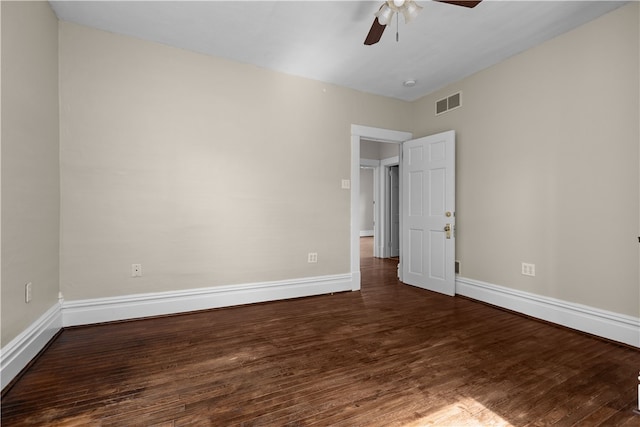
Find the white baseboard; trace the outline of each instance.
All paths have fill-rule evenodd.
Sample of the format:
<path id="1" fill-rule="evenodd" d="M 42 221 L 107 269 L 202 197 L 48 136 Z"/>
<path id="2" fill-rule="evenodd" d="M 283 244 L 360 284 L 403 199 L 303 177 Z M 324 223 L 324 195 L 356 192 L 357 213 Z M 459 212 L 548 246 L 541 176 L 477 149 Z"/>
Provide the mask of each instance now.
<path id="1" fill-rule="evenodd" d="M 224 286 L 176 291 L 131 295 L 64 302 L 62 308 L 64 327 L 179 313 L 215 308 L 317 295 L 345 291 L 351 291 L 353 286 L 351 274 L 345 274 L 270 282 Z"/>
<path id="2" fill-rule="evenodd" d="M 378 251 L 379 257 L 384 258 L 388 258 L 390 253 L 390 249 L 389 246 L 385 245 L 380 245 L 382 246 L 378 246 Z"/>
<path id="3" fill-rule="evenodd" d="M 15 338 L 2 348 L 1 352 L 0 371 L 0 379 L 1 389 L 11 382 L 48 343 L 62 327 L 62 317 L 60 304 L 56 303 L 37 320 Z"/>
<path id="4" fill-rule="evenodd" d="M 277 300 L 309 296 L 360 289 L 359 271 L 347 274 L 251 284 L 226 286 L 85 300 L 65 301 L 61 306 L 58 302 L 18 336 L 1 349 L 0 384 L 3 389 L 38 354 L 62 327 L 130 319 Z M 456 293 L 464 296 L 547 321 L 640 348 L 640 319 L 569 302 L 511 289 L 459 276 L 456 280 Z"/>
<path id="5" fill-rule="evenodd" d="M 374 230 L 361 230 L 360 233 L 360 237 L 373 237 L 374 235 Z"/>
<path id="6" fill-rule="evenodd" d="M 471 279 L 459 277 L 456 280 L 456 294 L 464 296 L 550 322 L 632 346 L 640 347 L 640 318 L 615 313 L 587 306 L 516 290 Z"/>
<path id="7" fill-rule="evenodd" d="M 351 274 L 351 290 L 353 291 L 357 291 L 361 289 L 361 274 L 360 270 L 356 270 L 358 271 L 353 271 Z"/>
<path id="8" fill-rule="evenodd" d="M 2 389 L 13 380 L 46 345 L 62 327 L 74 326 L 178 313 L 215 308 L 332 293 L 359 289 L 359 276 L 354 278 L 352 274 L 345 274 L 279 281 L 175 291 L 73 301 L 65 301 L 61 304 L 57 303 L 24 331 L 1 349 L 0 374 L 0 381 Z"/>

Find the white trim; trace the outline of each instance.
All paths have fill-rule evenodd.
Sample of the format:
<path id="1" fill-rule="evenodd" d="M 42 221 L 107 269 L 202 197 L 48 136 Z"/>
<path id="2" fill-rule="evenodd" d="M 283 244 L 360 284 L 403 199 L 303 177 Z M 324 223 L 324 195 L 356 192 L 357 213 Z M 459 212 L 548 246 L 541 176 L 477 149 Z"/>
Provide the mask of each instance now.
<path id="1" fill-rule="evenodd" d="M 356 135 L 364 139 L 377 142 L 387 142 L 400 143 L 411 139 L 414 135 L 410 132 L 407 132 L 359 125 L 351 124 L 351 134 Z"/>
<path id="2" fill-rule="evenodd" d="M 352 275 L 344 274 L 278 281 L 238 285 L 221 286 L 177 291 L 162 292 L 72 301 L 64 301 L 62 309 L 64 327 L 122 320 L 178 313 L 270 301 L 310 296 L 352 290 Z"/>
<path id="3" fill-rule="evenodd" d="M 474 299 L 530 316 L 601 337 L 640 348 L 640 318 L 620 314 L 591 307 L 491 284 L 463 277 L 456 277 L 456 293 Z"/>
<path id="4" fill-rule="evenodd" d="M 60 303 L 56 303 L 39 318 L 1 349 L 0 374 L 0 384 L 2 389 L 13 380 L 48 343 L 62 327 L 62 316 Z"/>
<path id="5" fill-rule="evenodd" d="M 350 204 L 351 208 L 350 229 L 350 238 L 351 242 L 350 253 L 350 266 L 353 279 L 352 286 L 352 291 L 361 290 L 360 271 L 360 258 L 359 235 L 360 223 L 359 219 L 360 175 L 360 136 L 354 133 L 354 125 L 352 125 L 351 146 L 351 199 Z M 358 275 L 355 274 L 357 271 Z"/>
<path id="6" fill-rule="evenodd" d="M 350 223 L 351 237 L 350 260 L 352 283 L 352 290 L 358 290 L 361 288 L 359 234 L 360 229 L 359 222 L 359 180 L 360 158 L 360 141 L 363 139 L 380 142 L 389 142 L 400 143 L 409 140 L 413 137 L 412 133 L 365 126 L 352 124 L 351 127 L 351 219 Z"/>
<path id="7" fill-rule="evenodd" d="M 389 158 L 383 159 L 379 163 L 383 166 L 389 167 L 391 166 L 395 166 L 399 165 L 399 156 L 394 156 Z"/>
<path id="8" fill-rule="evenodd" d="M 360 233 L 360 237 L 373 237 L 374 235 L 374 230 L 361 230 Z"/>
<path id="9" fill-rule="evenodd" d="M 379 166 L 380 165 L 380 161 L 379 160 L 367 159 L 362 158 L 361 160 L 360 158 L 360 166 L 362 167 L 366 167 L 375 168 Z"/>
<path id="10" fill-rule="evenodd" d="M 0 383 L 3 390 L 37 355 L 63 327 L 74 326 L 178 313 L 261 302 L 303 297 L 352 290 L 353 281 L 360 283 L 359 271 L 355 280 L 351 274 L 333 275 L 278 281 L 194 289 L 72 301 L 65 301 L 54 305 L 37 320 L 1 349 L 0 362 Z"/>

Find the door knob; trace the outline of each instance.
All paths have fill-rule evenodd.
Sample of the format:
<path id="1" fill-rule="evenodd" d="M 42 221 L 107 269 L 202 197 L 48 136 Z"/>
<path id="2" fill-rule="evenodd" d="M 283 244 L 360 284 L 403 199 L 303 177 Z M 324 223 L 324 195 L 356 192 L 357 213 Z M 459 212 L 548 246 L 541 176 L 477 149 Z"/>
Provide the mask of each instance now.
<path id="1" fill-rule="evenodd" d="M 451 239 L 451 224 L 446 224 L 444 228 L 444 230 L 446 233 L 446 237 L 447 239 Z"/>

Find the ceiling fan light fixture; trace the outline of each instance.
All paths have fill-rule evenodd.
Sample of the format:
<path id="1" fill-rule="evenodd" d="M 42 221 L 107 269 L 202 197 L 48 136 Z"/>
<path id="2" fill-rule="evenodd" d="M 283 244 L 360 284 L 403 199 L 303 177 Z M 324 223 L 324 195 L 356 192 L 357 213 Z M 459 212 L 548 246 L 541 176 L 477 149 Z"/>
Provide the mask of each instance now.
<path id="1" fill-rule="evenodd" d="M 422 7 L 415 3 L 415 1 L 408 1 L 401 10 L 404 16 L 405 23 L 408 23 L 417 17 L 418 13 L 423 9 Z"/>
<path id="2" fill-rule="evenodd" d="M 378 18 L 378 22 L 382 25 L 388 25 L 392 18 L 394 13 L 394 12 L 386 3 L 374 14 Z"/>
<path id="3" fill-rule="evenodd" d="M 393 17 L 397 12 L 396 19 L 402 11 L 404 17 L 405 23 L 408 23 L 417 17 L 419 13 L 423 8 L 417 4 L 414 0 L 386 0 L 375 14 L 373 22 L 364 42 L 365 45 L 372 45 L 379 42 L 387 25 L 391 23 Z M 435 0 L 444 3 L 472 8 L 478 5 L 483 0 Z M 399 29 L 396 32 L 396 41 L 399 41 Z"/>

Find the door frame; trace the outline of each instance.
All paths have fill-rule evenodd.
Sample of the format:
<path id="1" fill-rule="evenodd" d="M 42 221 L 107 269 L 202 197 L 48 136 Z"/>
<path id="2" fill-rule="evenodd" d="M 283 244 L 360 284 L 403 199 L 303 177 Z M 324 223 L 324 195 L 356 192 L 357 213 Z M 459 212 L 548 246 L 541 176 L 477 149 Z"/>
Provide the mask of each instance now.
<path id="1" fill-rule="evenodd" d="M 390 189 L 390 178 L 389 176 L 390 168 L 394 166 L 399 166 L 399 156 L 389 158 L 380 160 L 380 184 L 381 190 L 380 195 L 381 201 L 380 212 L 380 236 L 382 236 L 383 241 L 380 247 L 379 253 L 381 258 L 388 258 L 392 256 L 391 252 L 391 248 L 389 244 L 391 231 L 391 221 L 389 214 L 391 206 Z"/>
<path id="2" fill-rule="evenodd" d="M 351 124 L 351 209 L 350 232 L 351 237 L 350 250 L 350 260 L 352 283 L 352 291 L 361 290 L 360 255 L 360 221 L 359 217 L 360 167 L 360 143 L 362 139 L 378 142 L 395 143 L 402 143 L 413 138 L 413 134 L 408 132 Z"/>
<path id="3" fill-rule="evenodd" d="M 393 256 L 393 251 L 391 245 L 391 234 L 393 231 L 391 213 L 391 206 L 392 202 L 391 197 L 391 167 L 398 167 L 398 181 L 400 178 L 400 156 L 396 156 L 385 160 L 384 166 L 382 166 L 384 175 L 384 202 L 382 208 L 384 211 L 384 226 L 382 232 L 384 235 L 384 248 L 382 252 L 382 258 L 391 258 Z M 401 197 L 398 194 L 398 213 L 401 214 L 402 210 L 401 211 L 400 201 Z M 400 238 L 401 230 L 398 230 L 398 241 Z"/>
<path id="4" fill-rule="evenodd" d="M 390 234 L 390 230 L 388 214 L 390 207 L 391 201 L 389 197 L 390 187 L 389 171 L 392 166 L 399 166 L 399 156 L 396 156 L 379 160 L 360 158 L 360 168 L 368 168 L 373 169 L 373 174 L 374 186 L 373 190 L 374 214 L 374 233 L 373 256 L 379 258 L 387 258 L 391 257 L 391 249 L 389 245 Z M 393 143 L 394 144 L 401 148 L 401 144 Z"/>
<path id="5" fill-rule="evenodd" d="M 374 257 L 379 257 L 380 255 L 378 245 L 379 245 L 380 217 L 379 209 L 380 193 L 379 189 L 380 185 L 379 181 L 380 169 L 380 161 L 369 159 L 360 159 L 360 167 L 369 168 L 373 170 L 373 199 L 374 205 L 373 209 L 374 225 Z"/>

